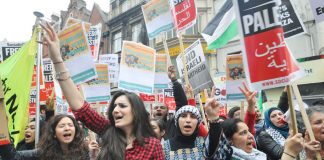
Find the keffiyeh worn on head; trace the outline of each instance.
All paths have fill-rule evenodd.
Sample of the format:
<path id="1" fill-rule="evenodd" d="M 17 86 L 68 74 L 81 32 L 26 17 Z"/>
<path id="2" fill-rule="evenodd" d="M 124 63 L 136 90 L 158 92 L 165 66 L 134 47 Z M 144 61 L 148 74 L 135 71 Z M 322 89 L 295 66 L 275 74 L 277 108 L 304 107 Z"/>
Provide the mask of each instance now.
<path id="1" fill-rule="evenodd" d="M 202 118 L 199 111 L 196 107 L 189 105 L 187 105 L 182 107 L 176 112 L 175 117 L 175 125 L 178 126 L 178 120 L 181 114 L 184 113 L 189 112 L 193 114 L 197 117 L 198 123 L 199 125 L 202 120 Z"/>

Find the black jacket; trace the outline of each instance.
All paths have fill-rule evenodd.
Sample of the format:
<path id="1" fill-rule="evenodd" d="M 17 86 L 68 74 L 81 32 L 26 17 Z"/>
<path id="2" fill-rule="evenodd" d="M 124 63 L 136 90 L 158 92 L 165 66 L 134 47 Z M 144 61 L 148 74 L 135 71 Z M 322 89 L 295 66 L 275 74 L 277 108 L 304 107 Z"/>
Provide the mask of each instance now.
<path id="1" fill-rule="evenodd" d="M 181 107 L 186 105 L 188 104 L 186 95 L 183 89 L 181 84 L 176 80 L 177 81 L 172 81 L 173 86 L 172 86 L 174 94 L 174 98 L 176 103 L 176 111 L 178 111 Z M 174 117 L 170 117 L 168 121 L 167 119 L 166 126 L 166 132 L 164 138 L 166 140 L 176 136 L 176 130 L 175 121 Z"/>
<path id="2" fill-rule="evenodd" d="M 282 153 L 283 155 L 284 147 L 279 144 L 265 131 L 261 131 L 259 135 L 257 137 L 256 142 L 257 140 L 257 144 L 258 150 L 259 150 L 267 154 L 267 159 L 270 160 L 277 160 L 281 159 Z"/>

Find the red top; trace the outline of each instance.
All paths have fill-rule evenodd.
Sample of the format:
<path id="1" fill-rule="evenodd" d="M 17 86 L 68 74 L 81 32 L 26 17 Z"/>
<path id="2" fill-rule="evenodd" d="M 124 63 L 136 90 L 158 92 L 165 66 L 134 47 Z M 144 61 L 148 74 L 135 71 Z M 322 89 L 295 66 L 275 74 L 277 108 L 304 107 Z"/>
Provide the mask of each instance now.
<path id="1" fill-rule="evenodd" d="M 162 146 L 159 140 L 153 137 L 146 137 L 148 138 L 144 138 L 144 142 L 145 142 L 143 146 L 139 145 L 137 141 L 135 139 L 133 142 L 133 148 L 127 149 L 126 150 L 125 155 L 125 159 L 130 160 L 139 160 L 137 159 L 146 160 L 162 160 L 164 159 L 164 155 L 163 151 Z M 110 124 L 109 120 L 108 120 L 99 114 L 94 110 L 91 108 L 89 103 L 85 102 L 82 107 L 79 110 L 73 111 L 74 117 L 75 115 L 76 120 L 83 122 L 87 128 L 100 135 L 102 135 L 106 130 Z"/>

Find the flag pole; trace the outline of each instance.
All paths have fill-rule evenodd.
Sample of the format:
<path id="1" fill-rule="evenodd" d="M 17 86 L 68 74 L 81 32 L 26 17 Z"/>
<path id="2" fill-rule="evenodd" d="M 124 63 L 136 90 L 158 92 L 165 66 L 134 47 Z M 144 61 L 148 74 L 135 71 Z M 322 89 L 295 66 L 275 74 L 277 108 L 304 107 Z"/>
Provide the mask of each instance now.
<path id="1" fill-rule="evenodd" d="M 314 133 L 311 126 L 309 119 L 309 117 L 307 115 L 302 99 L 300 92 L 297 86 L 297 84 L 292 84 L 292 89 L 294 94 L 295 94 L 298 104 L 302 117 L 303 120 L 307 131 L 308 131 L 309 135 L 311 141 L 314 141 L 315 139 Z M 321 155 L 319 151 L 317 151 L 316 154 L 316 159 L 318 160 L 322 160 Z"/>
<path id="2" fill-rule="evenodd" d="M 36 147 L 39 141 L 40 121 L 40 101 L 39 103 L 40 97 L 40 66 L 41 62 L 42 50 L 43 49 L 42 44 L 38 43 L 37 59 L 36 78 L 36 123 L 35 140 L 35 145 Z M 37 40 L 40 41 L 38 42 L 42 41 L 42 39 L 41 34 L 42 34 L 39 24 L 41 22 L 41 18 L 45 16 L 41 13 L 37 11 L 35 11 L 34 14 L 37 18 L 36 19 L 36 25 L 35 29 L 39 29 Z"/>

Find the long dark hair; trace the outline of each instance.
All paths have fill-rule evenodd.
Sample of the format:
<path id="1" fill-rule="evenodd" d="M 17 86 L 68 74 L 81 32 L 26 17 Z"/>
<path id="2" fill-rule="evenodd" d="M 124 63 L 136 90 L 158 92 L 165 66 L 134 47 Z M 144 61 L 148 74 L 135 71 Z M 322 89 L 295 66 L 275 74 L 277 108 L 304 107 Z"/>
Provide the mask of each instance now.
<path id="1" fill-rule="evenodd" d="M 78 159 L 87 159 L 88 154 L 88 150 L 87 147 L 84 142 L 84 135 L 77 122 L 71 115 L 67 115 L 61 114 L 62 115 L 57 115 L 51 118 L 47 124 L 42 136 L 38 145 L 39 152 L 39 156 L 41 160 L 54 159 L 52 160 L 67 159 L 74 159 L 78 156 Z M 75 135 L 73 140 L 68 146 L 68 153 L 64 154 L 59 142 L 55 136 L 56 132 L 55 131 L 56 127 L 61 120 L 66 117 L 72 119 L 72 121 L 75 128 Z"/>
<path id="2" fill-rule="evenodd" d="M 151 127 L 149 119 L 144 104 L 140 98 L 135 94 L 130 92 L 124 91 L 119 91 L 113 97 L 109 106 L 108 114 L 108 118 L 111 124 L 111 125 L 102 136 L 102 145 L 101 143 L 102 148 L 100 153 L 97 159 L 103 159 L 107 160 L 112 159 L 116 159 L 120 160 L 125 159 L 125 152 L 127 144 L 126 136 L 123 130 L 116 128 L 114 119 L 112 114 L 115 107 L 114 103 L 118 97 L 122 96 L 126 96 L 130 103 L 134 117 L 133 126 L 133 130 L 132 132 L 134 135 L 138 144 L 142 146 L 144 145 L 144 138 L 151 137 L 155 137 L 154 131 Z"/>

